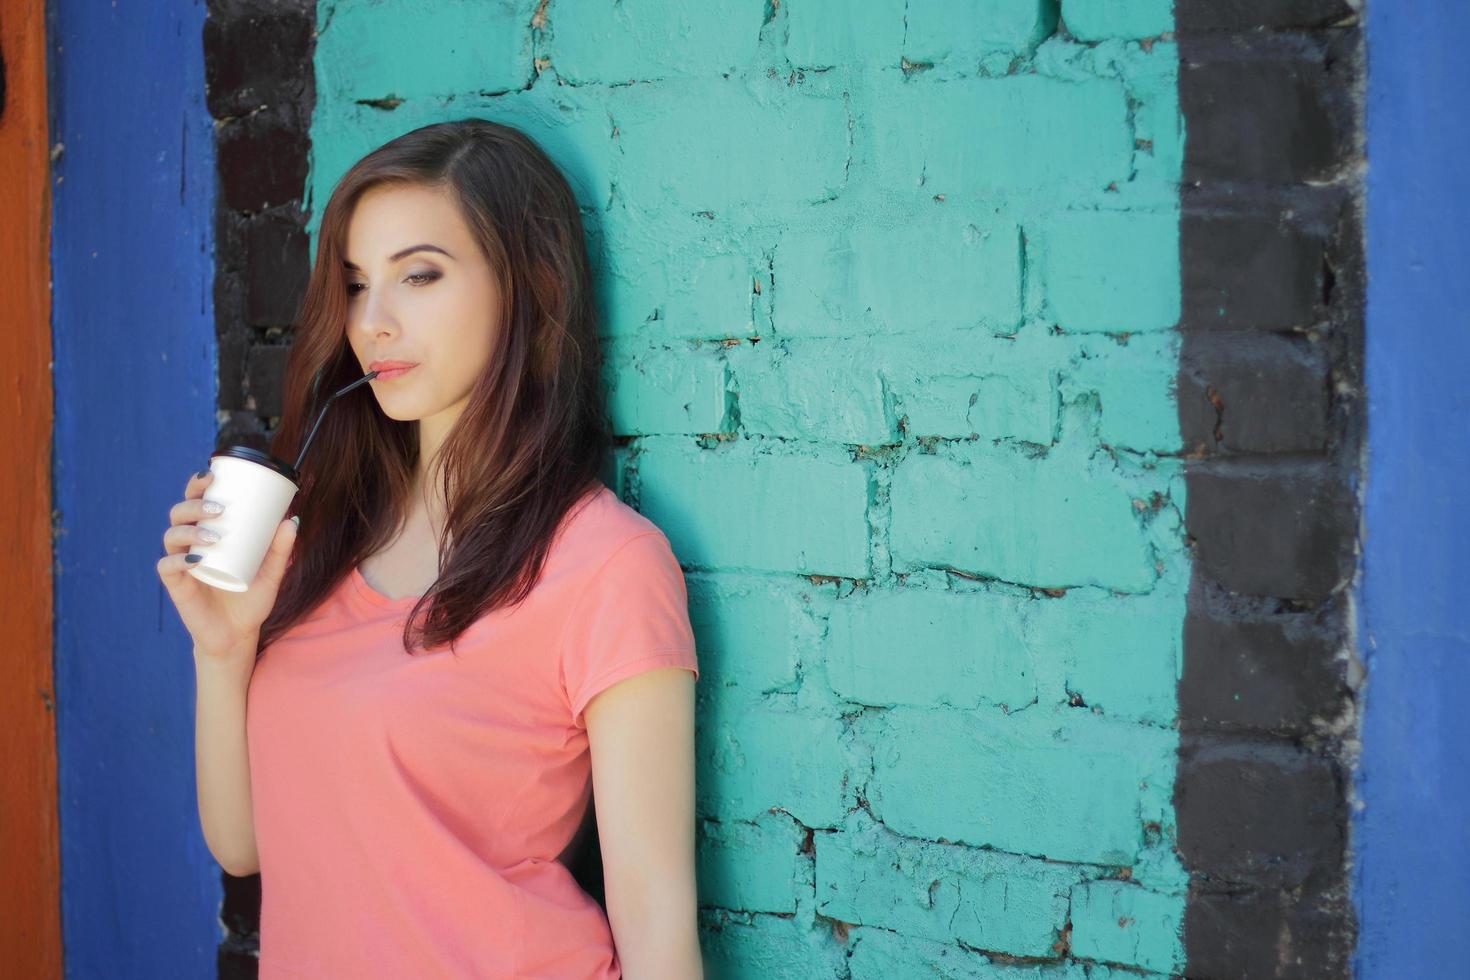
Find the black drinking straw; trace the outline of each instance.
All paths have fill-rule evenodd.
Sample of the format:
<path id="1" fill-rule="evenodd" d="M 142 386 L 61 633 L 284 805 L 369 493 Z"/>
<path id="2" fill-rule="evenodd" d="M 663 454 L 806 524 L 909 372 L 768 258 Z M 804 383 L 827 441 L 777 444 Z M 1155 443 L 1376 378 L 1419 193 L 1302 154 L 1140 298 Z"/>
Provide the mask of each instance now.
<path id="1" fill-rule="evenodd" d="M 302 462 L 328 408 L 335 399 L 349 392 L 358 386 L 371 380 L 377 376 L 378 371 L 372 371 L 329 396 L 319 412 L 314 423 L 303 444 L 294 466 L 295 470 L 299 473 Z"/>

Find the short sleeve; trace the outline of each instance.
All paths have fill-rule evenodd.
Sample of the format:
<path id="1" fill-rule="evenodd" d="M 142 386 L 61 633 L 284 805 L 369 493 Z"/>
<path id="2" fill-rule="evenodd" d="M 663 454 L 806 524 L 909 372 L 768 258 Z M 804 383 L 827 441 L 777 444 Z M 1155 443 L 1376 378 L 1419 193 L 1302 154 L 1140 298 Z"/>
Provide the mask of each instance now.
<path id="1" fill-rule="evenodd" d="M 699 673 L 684 577 L 665 535 L 660 531 L 647 531 L 621 544 L 593 575 L 571 608 L 564 635 L 561 656 L 562 676 L 575 728 L 585 728 L 583 711 L 593 697 L 619 681 L 656 667 L 675 666 L 691 670 L 697 679 Z"/>

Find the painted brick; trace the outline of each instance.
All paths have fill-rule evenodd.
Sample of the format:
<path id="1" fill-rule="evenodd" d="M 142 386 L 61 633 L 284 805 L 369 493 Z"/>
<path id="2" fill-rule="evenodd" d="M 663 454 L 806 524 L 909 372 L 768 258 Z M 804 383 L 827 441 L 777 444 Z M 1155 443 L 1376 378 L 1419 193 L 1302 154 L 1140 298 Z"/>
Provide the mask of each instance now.
<path id="1" fill-rule="evenodd" d="M 1004 333 L 1015 328 L 1021 317 L 1022 251 L 1019 228 L 1012 222 L 989 219 L 966 220 L 933 216 L 895 226 L 862 224 L 847 230 L 791 231 L 780 237 L 775 253 L 774 327 L 783 336 L 842 336 L 875 332 L 887 335 L 984 326 Z"/>
<path id="2" fill-rule="evenodd" d="M 1059 34 L 1038 47 L 1030 62 L 1040 76 L 1075 82 L 1114 79 L 1123 86 L 1130 112 L 1128 130 L 1131 159 L 1129 173 L 1121 180 L 1098 186 L 1099 193 L 1072 193 L 1064 203 L 1048 199 L 1039 202 L 1044 212 L 1059 206 L 1089 206 L 1176 211 L 1181 203 L 1178 184 L 1184 149 L 1183 119 L 1178 110 L 1177 88 L 1180 54 L 1176 41 L 1155 38 L 1143 43 L 1113 39 L 1083 44 L 1067 41 Z M 991 70 L 1003 72 L 1009 68 L 1004 63 Z"/>
<path id="3" fill-rule="evenodd" d="M 772 978 L 778 980 L 840 976 L 844 957 L 842 949 L 828 937 L 824 928 L 814 927 L 803 918 L 786 915 L 733 913 L 720 910 L 701 909 L 699 913 L 704 972 L 706 980 L 747 980 L 751 978 Z"/>
<path id="4" fill-rule="evenodd" d="M 1144 821 L 1163 821 L 1170 808 L 1177 735 L 1164 729 L 1109 721 L 1085 709 L 1036 707 L 1009 713 L 990 709 L 969 713 L 899 707 L 885 710 L 880 731 L 864 732 L 877 745 L 869 803 L 873 813 L 895 832 L 933 840 L 945 840 L 1049 859 L 1132 866 L 1144 846 Z"/>
<path id="5" fill-rule="evenodd" d="M 877 928 L 857 927 L 848 932 L 852 952 L 847 962 L 850 980 L 893 980 L 897 978 L 923 977 L 927 980 L 1126 980 L 1137 980 L 1138 973 L 1109 970 L 1107 966 L 1069 961 L 1046 963 L 1029 961 L 1022 964 L 1009 959 L 988 956 L 955 944 L 948 944 L 901 935 Z"/>
<path id="6" fill-rule="evenodd" d="M 1069 207 L 1110 206 L 1119 220 L 1157 220 L 1178 198 L 1177 50 L 1124 43 L 1130 11 L 1103 12 L 1110 37 L 1090 46 L 1055 35 L 1056 0 L 899 0 L 703 5 L 630 0 L 596 11 L 551 4 L 544 30 L 527 25 L 535 4 L 455 13 L 436 22 L 511 19 L 490 45 L 414 74 L 400 51 L 345 49 L 358 22 L 382 48 L 415 5 L 393 2 L 376 14 L 321 3 L 323 95 L 312 123 L 311 199 L 323 201 L 344 165 L 400 132 L 444 117 L 443 101 L 404 93 L 453 86 L 454 110 L 521 124 L 568 174 L 588 225 L 615 430 L 635 438 L 614 448 L 607 482 L 665 530 L 685 568 L 704 677 L 697 720 L 701 940 L 710 977 L 1137 977 L 1096 963 L 1010 961 L 999 954 L 1052 958 L 1069 890 L 1098 872 L 1063 861 L 1130 864 L 1135 879 L 1168 892 L 1180 875 L 1162 852 L 1172 827 L 1173 685 L 1182 612 L 1177 491 L 1157 517 L 1137 505 L 1174 478 L 1171 463 L 1111 458 L 1096 443 L 1135 453 L 1171 451 L 1173 349 L 1165 329 L 1132 322 L 1167 305 L 1178 266 L 1130 265 Z M 1063 281 L 1064 335 L 1046 329 L 1057 258 L 1091 261 L 1107 281 Z M 936 565 L 1069 592 L 1041 599 L 999 583 L 950 594 Z M 845 448 L 932 436 L 975 442 L 855 459 Z M 1093 333 L 1125 315 L 1136 334 L 1125 347 Z M 886 592 L 887 555 L 914 587 Z M 1041 41 L 1032 70 L 997 76 Z M 392 112 L 356 102 L 405 97 Z M 683 344 L 760 337 L 756 345 Z M 864 801 L 887 827 L 865 827 Z M 819 574 L 873 581 L 808 583 Z M 1149 264 L 1168 251 L 1151 241 Z"/>
<path id="7" fill-rule="evenodd" d="M 672 350 L 631 344 L 606 347 L 604 378 L 613 434 L 715 433 L 735 430 L 728 411 L 728 370 L 721 352 L 713 350 Z"/>
<path id="8" fill-rule="evenodd" d="M 1141 199 L 1152 191 L 1160 205 L 1176 211 L 1181 207 L 1177 186 L 1184 155 L 1184 121 L 1178 106 L 1179 46 L 1177 42 L 1155 39 L 1145 51 L 1137 43 L 1108 48 L 1109 58 L 1115 58 L 1128 81 L 1129 96 L 1133 103 L 1133 136 L 1135 140 L 1133 188 Z"/>
<path id="9" fill-rule="evenodd" d="M 924 590 L 905 589 L 854 595 L 835 604 L 831 613 L 823 658 L 831 685 L 838 697 L 867 705 L 947 705 L 959 708 L 1001 704 L 1020 709 L 1035 700 L 1036 690 L 1030 651 L 1022 635 L 1017 601 L 1009 597 L 984 594 L 954 595 Z"/>
<path id="10" fill-rule="evenodd" d="M 318 4 L 318 32 L 315 57 L 320 99 L 324 101 L 448 96 L 487 91 L 501 91 L 523 87 L 533 72 L 530 36 L 525 27 L 525 11 L 516 4 L 426 3 L 422 0 L 383 0 L 369 5 L 325 1 Z"/>
<path id="11" fill-rule="evenodd" d="M 965 438 L 976 436 L 1047 444 L 1054 438 L 1057 416 L 1052 371 L 1042 370 L 1017 376 L 999 374 L 985 377 L 940 375 L 911 377 L 912 387 L 903 400 L 903 412 L 907 419 L 906 431 L 918 437 Z M 958 365 L 946 370 L 964 369 Z"/>
<path id="12" fill-rule="evenodd" d="M 1127 482 L 1083 449 L 1066 449 L 1035 460 L 1012 450 L 966 445 L 935 454 L 912 453 L 894 468 L 890 497 L 892 512 L 890 546 L 896 566 L 913 567 L 932 564 L 954 567 L 966 572 L 1039 587 L 1098 585 L 1129 592 L 1146 591 L 1155 580 L 1152 553 L 1141 530 Z"/>
<path id="13" fill-rule="evenodd" d="M 614 213 L 602 210 L 609 200 L 619 151 L 609 132 L 605 97 L 600 91 L 542 84 L 528 90 L 472 100 L 464 110 L 516 125 L 528 133 L 562 171 L 579 203 L 589 248 L 589 260 L 600 270 L 607 254 L 605 227 Z"/>
<path id="14" fill-rule="evenodd" d="M 642 208 L 678 212 L 706 210 L 732 220 L 747 220 L 776 213 L 790 213 L 840 192 L 846 181 L 846 160 L 841 152 L 812 152 L 812 146 L 843 147 L 847 142 L 847 117 L 841 100 L 760 75 L 747 78 L 684 79 L 676 85 L 633 85 L 610 90 L 607 105 L 617 130 L 616 142 L 623 154 L 617 193 Z"/>
<path id="15" fill-rule="evenodd" d="M 1184 967 L 1184 958 L 1181 937 L 1183 909 L 1177 896 L 1159 894 L 1126 882 L 1110 880 L 1098 880 L 1081 885 L 1073 890 L 1071 900 L 1071 948 L 1073 956 L 1139 967 L 1161 973 L 1175 974 Z"/>
<path id="16" fill-rule="evenodd" d="M 762 577 L 686 576 L 690 603 L 690 614 L 701 670 L 701 682 L 713 687 L 740 687 L 759 694 L 794 689 L 798 681 L 798 663 L 804 651 L 815 657 L 820 643 L 820 626 L 808 611 L 809 600 Z"/>
<path id="17" fill-rule="evenodd" d="M 1111 339 L 1081 338 L 1076 364 L 1067 371 L 1067 382 L 1063 386 L 1065 398 L 1083 390 L 1095 392 L 1099 402 L 1098 437 L 1105 446 L 1141 452 L 1178 453 L 1183 445 L 1177 400 L 1178 382 L 1178 359 L 1182 341 L 1177 331 L 1130 335 L 1122 344 Z"/>
<path id="18" fill-rule="evenodd" d="M 737 386 L 741 431 L 793 439 L 869 445 L 896 444 L 899 440 L 897 420 L 871 344 L 850 340 L 810 340 L 743 345 L 730 351 L 729 362 Z"/>
<path id="19" fill-rule="evenodd" d="M 878 926 L 903 934 L 942 942 L 958 940 L 976 948 L 1022 956 L 1050 956 L 1067 917 L 1067 892 L 1079 876 L 1076 868 L 972 848 L 912 841 L 875 828 L 860 832 L 816 835 L 816 894 L 820 913 L 847 923 Z"/>
<path id="20" fill-rule="evenodd" d="M 1055 3 L 1050 0 L 907 0 L 904 13 L 904 53 L 908 61 L 917 63 L 948 62 L 958 67 L 968 67 L 970 62 L 993 53 L 1020 54 L 1031 50 L 1054 32 L 1057 20 Z"/>
<path id="21" fill-rule="evenodd" d="M 1049 197 L 1062 198 L 1074 192 L 1100 191 L 1111 182 L 1126 183 L 1133 149 L 1123 86 L 1112 80 L 1061 81 L 1036 75 L 1021 74 L 996 78 L 956 78 L 939 85 L 909 85 L 901 78 L 884 77 L 869 86 L 870 112 L 856 120 L 854 142 L 859 161 L 873 169 L 872 179 L 897 193 L 911 191 L 926 199 L 941 193 L 949 203 L 989 203 L 995 191 L 1046 189 Z"/>
<path id="22" fill-rule="evenodd" d="M 600 471 L 602 480 L 620 499 L 627 499 L 629 495 L 629 462 L 632 455 L 632 447 L 625 445 L 615 445 L 605 457 Z"/>
<path id="23" fill-rule="evenodd" d="M 806 832 L 789 817 L 778 814 L 764 814 L 753 821 L 734 820 L 721 822 L 702 821 L 696 850 L 699 903 L 733 910 L 787 913 L 796 912 L 796 892 L 805 888 L 810 873 L 805 859 L 799 855 Z"/>
<path id="24" fill-rule="evenodd" d="M 801 3 L 782 6 L 786 9 L 787 33 L 784 53 L 793 66 L 817 68 L 828 66 L 870 64 L 897 66 L 903 54 L 905 0 L 872 0 L 859 4 L 846 3 L 842 0 L 807 0 Z"/>
<path id="25" fill-rule="evenodd" d="M 608 132 L 606 100 L 594 92 L 562 86 L 540 85 L 533 89 L 491 97 L 472 97 L 456 100 L 457 115 L 479 115 L 521 127 L 539 144 L 565 174 L 585 213 L 590 261 L 595 269 L 603 269 L 602 224 L 616 215 L 616 211 L 603 214 L 591 209 L 604 207 L 610 196 L 616 144 Z M 442 104 L 434 99 L 407 100 L 389 112 L 354 101 L 358 97 L 317 101 L 311 118 L 311 170 L 310 201 L 325 202 L 343 171 L 361 156 L 405 131 L 445 120 Z M 312 258 L 323 209 L 319 204 L 308 217 L 307 228 L 312 236 Z"/>
<path id="26" fill-rule="evenodd" d="M 1022 331 L 1012 337 L 991 335 L 983 331 L 967 331 L 885 341 L 879 361 L 881 370 L 897 400 L 899 413 L 906 418 L 905 431 L 912 437 L 1015 439 L 1047 446 L 1055 439 L 1059 421 L 1057 351 L 1054 340 L 1035 331 Z"/>
<path id="27" fill-rule="evenodd" d="M 793 65 L 812 67 L 873 63 L 897 67 L 901 56 L 912 62 L 951 62 L 960 66 L 994 51 L 1020 53 L 1048 36 L 1055 27 L 1055 7 L 1046 0 L 979 0 L 962 4 L 949 0 L 872 0 L 857 5 L 837 0 L 806 0 L 789 8 L 786 55 Z"/>
<path id="28" fill-rule="evenodd" d="M 1041 706 L 1068 702 L 1072 694 L 1085 706 L 1115 720 L 1128 720 L 1163 726 L 1172 725 L 1177 717 L 1177 688 L 1183 657 L 1179 624 L 1186 613 L 1185 587 L 1165 582 L 1149 594 L 1123 597 L 1093 590 L 1076 590 L 1061 598 L 1027 600 L 1025 604 L 1026 625 L 1024 635 L 1033 660 Z"/>
<path id="29" fill-rule="evenodd" d="M 1169 329 L 1178 323 L 1180 312 L 1179 220 L 1176 213 L 1156 214 L 1133 211 L 1067 211 L 1050 217 L 1044 224 L 1043 271 L 1048 307 L 1059 325 L 1070 331 L 1136 332 Z"/>
<path id="30" fill-rule="evenodd" d="M 1178 453 L 1183 446 L 1177 412 L 1165 414 L 1156 409 L 1173 401 L 1177 385 L 1177 368 L 1170 362 L 1161 359 L 1150 360 L 1140 359 L 1122 365 L 1098 380 L 1098 392 L 1102 405 L 1099 426 L 1099 436 L 1102 443 L 1112 448 L 1163 454 Z M 1162 346 L 1177 349 L 1179 344 L 1177 333 L 1160 336 Z"/>
<path id="31" fill-rule="evenodd" d="M 759 569 L 863 578 L 869 574 L 867 531 L 868 478 L 866 466 L 843 455 L 811 451 L 799 455 L 750 445 L 726 444 L 718 450 L 701 450 L 685 440 L 648 439 L 638 461 L 641 477 L 640 509 L 667 534 L 678 557 L 690 566 L 731 570 Z"/>
<path id="32" fill-rule="evenodd" d="M 701 693 L 696 735 L 696 754 L 700 764 L 696 785 L 698 815 L 723 821 L 753 820 L 773 808 L 781 809 L 808 827 L 835 827 L 846 811 L 842 795 L 849 765 L 841 745 L 842 727 L 838 721 L 811 710 L 800 711 L 765 701 L 755 702 L 720 689 Z"/>
<path id="33" fill-rule="evenodd" d="M 552 5 L 546 8 L 550 36 L 543 46 L 559 77 L 569 83 L 605 82 L 611 84 L 736 70 L 749 64 L 755 56 L 764 14 L 763 5 L 735 3 L 690 4 L 681 0 L 644 0 L 640 3 Z M 514 8 L 518 17 L 525 16 L 520 7 Z"/>
<path id="34" fill-rule="evenodd" d="M 633 334 L 647 335 L 665 341 L 747 337 L 753 335 L 753 284 L 766 265 L 764 258 L 728 251 L 729 247 L 686 228 L 676 231 L 615 207 L 605 215 L 605 237 L 618 243 L 607 257 L 599 290 L 600 332 L 617 337 Z"/>
<path id="35" fill-rule="evenodd" d="M 1113 38 L 1147 38 L 1171 31 L 1173 27 L 1173 0 L 1127 0 L 1126 4 L 1112 0 L 1062 0 L 1062 17 L 1070 33 L 1081 41 L 1097 41 Z"/>

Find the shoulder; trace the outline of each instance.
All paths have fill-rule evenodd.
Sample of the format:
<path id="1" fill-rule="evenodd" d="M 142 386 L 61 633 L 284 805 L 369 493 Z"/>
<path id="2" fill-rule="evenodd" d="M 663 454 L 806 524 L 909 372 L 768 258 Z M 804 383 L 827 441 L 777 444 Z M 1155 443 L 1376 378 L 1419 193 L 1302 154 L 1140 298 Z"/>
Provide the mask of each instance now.
<path id="1" fill-rule="evenodd" d="M 662 529 L 650 519 L 623 501 L 610 489 L 599 482 L 597 487 L 571 508 L 559 535 L 556 547 L 558 564 L 590 577 L 616 557 L 620 563 L 657 559 L 663 555 L 672 556 L 670 544 Z"/>

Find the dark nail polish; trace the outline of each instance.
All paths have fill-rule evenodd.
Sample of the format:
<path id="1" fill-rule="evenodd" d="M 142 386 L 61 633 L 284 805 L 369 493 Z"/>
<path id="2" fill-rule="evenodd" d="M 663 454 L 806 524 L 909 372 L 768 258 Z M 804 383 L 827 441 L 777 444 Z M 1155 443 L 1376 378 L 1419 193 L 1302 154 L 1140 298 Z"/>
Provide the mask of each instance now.
<path id="1" fill-rule="evenodd" d="M 207 468 L 206 468 L 194 474 L 196 479 L 201 479 L 208 475 L 211 471 Z"/>
<path id="2" fill-rule="evenodd" d="M 202 561 L 203 555 L 192 553 L 185 556 L 186 563 L 193 564 Z"/>

